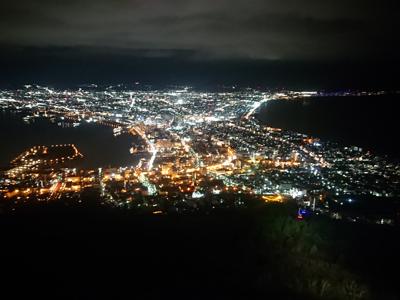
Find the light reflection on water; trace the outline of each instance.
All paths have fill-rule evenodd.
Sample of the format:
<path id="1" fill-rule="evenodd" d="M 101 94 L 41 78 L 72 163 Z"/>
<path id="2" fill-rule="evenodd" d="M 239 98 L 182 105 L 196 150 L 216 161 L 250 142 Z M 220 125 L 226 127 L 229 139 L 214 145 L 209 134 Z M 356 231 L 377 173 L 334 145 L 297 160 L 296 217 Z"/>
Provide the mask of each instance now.
<path id="1" fill-rule="evenodd" d="M 128 134 L 127 133 L 114 137 L 112 128 L 91 123 L 82 123 L 77 127 L 73 127 L 63 128 L 57 125 L 58 121 L 52 123 L 49 119 L 37 118 L 30 124 L 25 123 L 22 118 L 24 115 L 20 113 L 0 111 L 0 166 L 5 166 L 14 158 L 23 151 L 35 145 L 45 145 L 71 143 L 76 145 L 85 158 L 78 162 L 76 166 L 87 168 L 110 167 L 114 167 L 136 165 L 139 158 L 131 155 L 129 152 L 131 146 L 141 142 L 138 138 Z"/>

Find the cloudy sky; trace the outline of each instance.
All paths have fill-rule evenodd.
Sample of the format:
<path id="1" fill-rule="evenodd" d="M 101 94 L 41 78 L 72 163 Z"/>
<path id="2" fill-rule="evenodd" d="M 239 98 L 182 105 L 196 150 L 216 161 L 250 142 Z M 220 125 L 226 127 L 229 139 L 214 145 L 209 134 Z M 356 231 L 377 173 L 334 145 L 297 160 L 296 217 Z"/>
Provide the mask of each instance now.
<path id="1" fill-rule="evenodd" d="M 229 61 L 316 62 L 331 62 L 342 61 L 361 62 L 398 60 L 400 18 L 398 1 L 391 0 L 182 0 L 39 0 L 2 0 L 0 4 L 0 42 L 3 59 L 5 55 L 12 55 L 18 62 L 18 56 L 45 55 L 73 56 L 83 52 L 87 56 L 105 55 L 109 57 L 118 56 L 141 58 L 176 58 L 191 61 Z"/>

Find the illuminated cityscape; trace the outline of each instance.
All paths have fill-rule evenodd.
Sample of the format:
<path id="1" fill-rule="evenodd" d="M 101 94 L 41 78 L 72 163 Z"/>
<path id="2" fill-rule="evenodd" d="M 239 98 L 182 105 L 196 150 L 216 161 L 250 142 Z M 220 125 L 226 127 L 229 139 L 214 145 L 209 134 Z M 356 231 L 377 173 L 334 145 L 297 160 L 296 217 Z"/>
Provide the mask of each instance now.
<path id="1" fill-rule="evenodd" d="M 257 113 L 261 106 L 268 110 L 268 101 L 300 101 L 325 94 L 314 92 L 264 92 L 252 89 L 233 90 L 222 92 L 199 92 L 187 87 L 182 88 L 154 90 L 129 90 L 121 86 L 110 86 L 103 89 L 93 86 L 71 90 L 59 90 L 38 86 L 27 86 L 17 90 L 4 90 L 0 92 L 0 105 L 2 110 L 20 113 L 25 123 L 31 123 L 40 118 L 49 119 L 61 126 L 77 127 L 84 123 L 93 123 L 112 128 L 115 136 L 126 134 L 139 137 L 139 143 L 132 143 L 132 147 L 125 150 L 133 157 L 134 164 L 109 167 L 101 165 L 96 168 L 90 169 L 80 167 L 79 162 L 85 159 L 85 153 L 80 153 L 79 146 L 72 144 L 48 145 L 36 145 L 17 156 L 4 171 L 0 183 L 0 195 L 3 207 L 10 211 L 30 203 L 63 200 L 76 204 L 83 203 L 82 195 L 89 192 L 97 197 L 102 205 L 132 209 L 138 212 L 160 214 L 190 212 L 226 207 L 245 207 L 250 199 L 262 202 L 274 202 L 295 201 L 302 210 L 316 214 L 326 214 L 334 218 L 343 218 L 353 221 L 365 221 L 383 224 L 393 224 L 397 222 L 395 210 L 388 214 L 377 213 L 372 216 L 342 214 L 336 207 L 352 205 L 363 198 L 386 198 L 393 199 L 400 196 L 400 165 L 385 158 L 377 156 L 356 146 L 346 147 L 303 134 L 265 126 L 257 118 Z M 335 96 L 366 96 L 364 92 L 335 94 Z M 379 95 L 383 92 L 369 93 Z"/>
<path id="2" fill-rule="evenodd" d="M 400 152 L 399 146 L 400 80 L 400 1 L 352 0 L 163 0 L 39 0 L 0 0 L 0 299 L 137 300 L 161 299 L 186 300 L 393 300 L 400 299 L 399 271 L 400 267 Z"/>

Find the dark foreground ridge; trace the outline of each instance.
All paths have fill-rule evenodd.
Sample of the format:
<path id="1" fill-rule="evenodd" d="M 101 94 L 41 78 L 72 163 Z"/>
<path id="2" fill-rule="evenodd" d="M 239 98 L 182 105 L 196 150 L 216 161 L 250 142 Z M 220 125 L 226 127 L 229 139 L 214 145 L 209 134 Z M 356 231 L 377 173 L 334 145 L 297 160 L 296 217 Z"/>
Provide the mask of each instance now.
<path id="1" fill-rule="evenodd" d="M 93 208 L 65 208 L 56 204 L 21 210 L 12 215 L 0 215 L 0 226 L 2 234 L 2 246 L 0 252 L 2 260 L 2 295 L 10 294 L 13 299 L 25 298 L 78 299 L 233 299 L 395 299 L 400 293 L 396 274 L 400 268 L 399 247 L 395 242 L 399 232 L 397 227 L 344 223 L 323 218 L 315 218 L 299 222 L 295 217 L 296 209 L 290 203 L 236 210 L 223 210 L 214 212 L 185 215 L 135 215 L 128 211 Z"/>

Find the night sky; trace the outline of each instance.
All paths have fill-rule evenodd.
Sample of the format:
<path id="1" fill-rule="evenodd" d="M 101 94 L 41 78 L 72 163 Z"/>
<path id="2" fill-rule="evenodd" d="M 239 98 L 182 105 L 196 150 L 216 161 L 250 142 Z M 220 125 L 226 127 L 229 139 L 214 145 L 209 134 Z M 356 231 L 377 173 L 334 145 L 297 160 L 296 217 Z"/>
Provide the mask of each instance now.
<path id="1" fill-rule="evenodd" d="M 394 0 L 379 1 L 375 0 L 235 0 L 172 0 L 168 1 L 154 0 L 72 0 L 68 1 L 52 0 L 2 0 L 0 6 L 1 84 L 22 83 L 28 81 L 63 83 L 137 81 L 162 83 L 217 83 L 269 84 L 278 86 L 335 87 L 361 86 L 366 87 L 399 87 L 396 73 L 399 66 L 399 3 Z"/>

